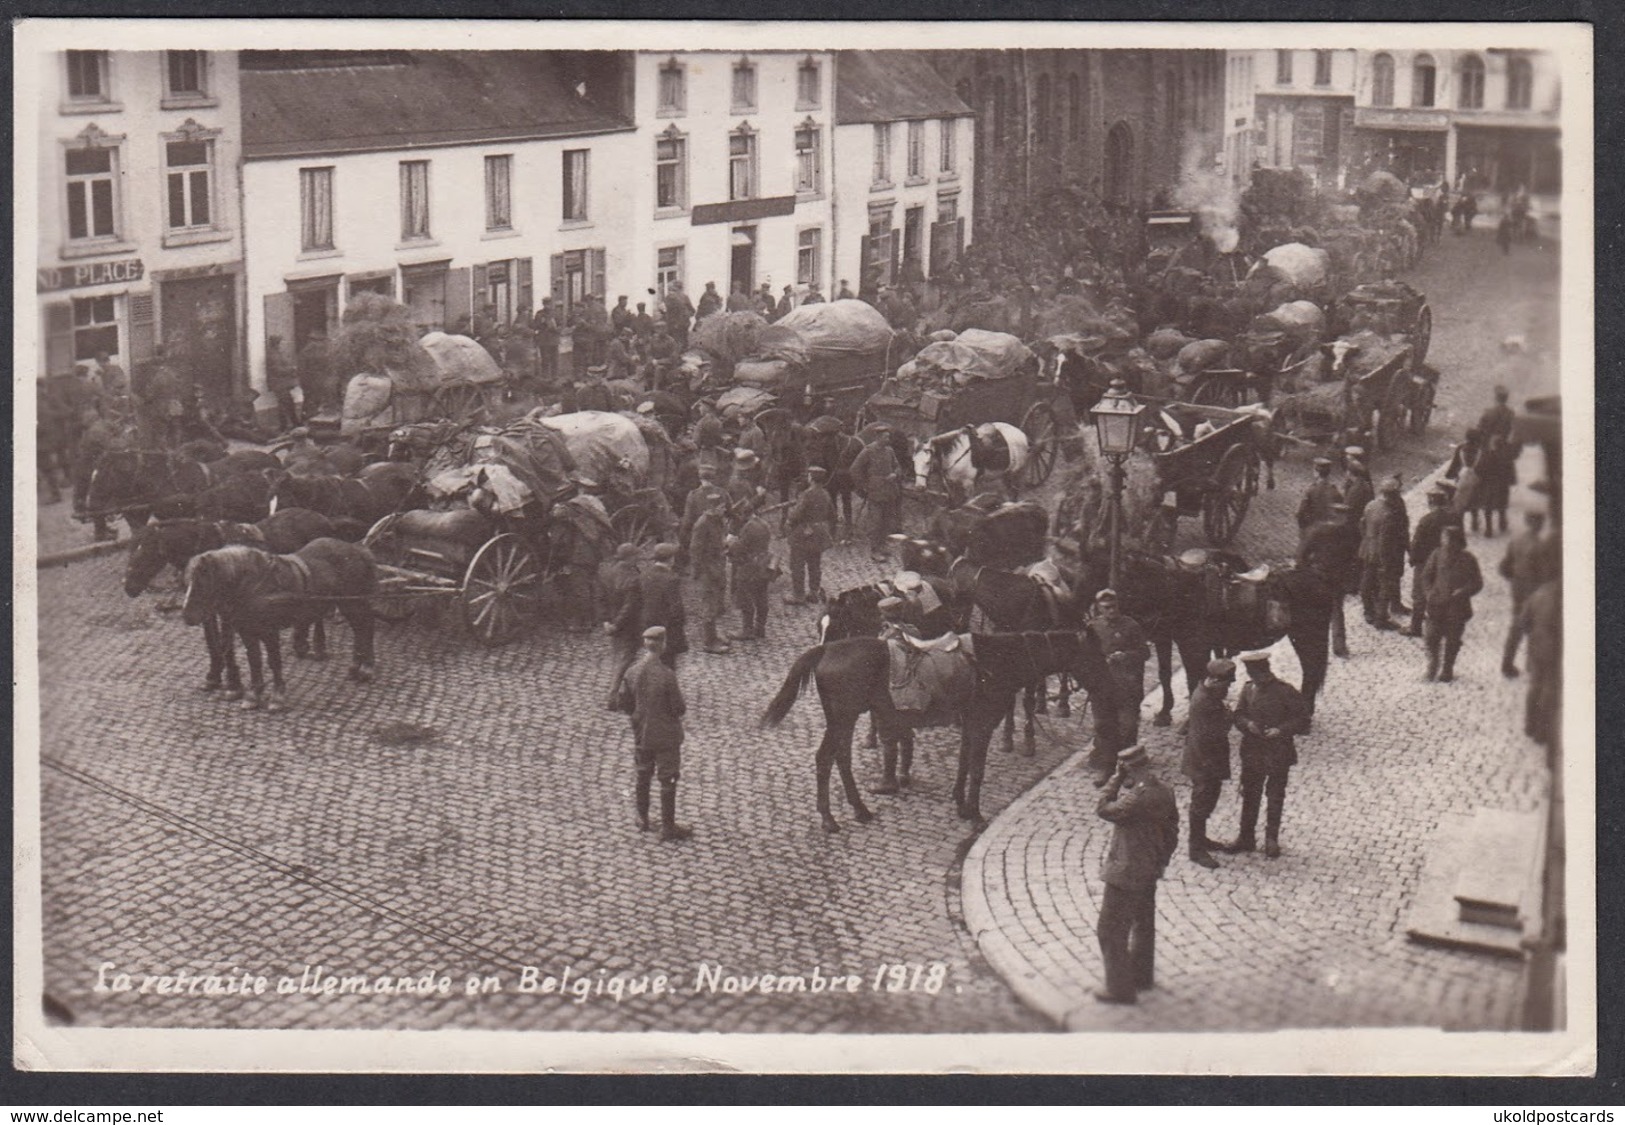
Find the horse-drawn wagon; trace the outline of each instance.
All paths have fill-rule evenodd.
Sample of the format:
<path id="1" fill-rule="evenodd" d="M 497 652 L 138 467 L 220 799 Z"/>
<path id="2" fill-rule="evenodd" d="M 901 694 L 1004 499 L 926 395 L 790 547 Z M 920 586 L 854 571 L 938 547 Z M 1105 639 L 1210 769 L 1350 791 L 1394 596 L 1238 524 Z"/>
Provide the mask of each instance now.
<path id="1" fill-rule="evenodd" d="M 402 425 L 437 419 L 466 421 L 501 402 L 507 391 L 507 376 L 483 347 L 468 337 L 436 332 L 423 337 L 390 365 L 378 364 L 382 370 L 354 375 L 346 384 L 340 426 L 341 433 L 364 444 L 386 436 Z"/>
<path id="2" fill-rule="evenodd" d="M 1238 532 L 1258 487 L 1261 465 L 1274 457 L 1271 417 L 1265 412 L 1233 411 L 1174 403 L 1162 409 L 1182 431 L 1198 435 L 1185 443 L 1174 437 L 1166 449 L 1152 453 L 1160 504 L 1154 509 L 1144 537 L 1148 550 L 1165 554 L 1172 548 L 1180 516 L 1200 516 L 1207 543 L 1218 548 L 1229 544 Z"/>

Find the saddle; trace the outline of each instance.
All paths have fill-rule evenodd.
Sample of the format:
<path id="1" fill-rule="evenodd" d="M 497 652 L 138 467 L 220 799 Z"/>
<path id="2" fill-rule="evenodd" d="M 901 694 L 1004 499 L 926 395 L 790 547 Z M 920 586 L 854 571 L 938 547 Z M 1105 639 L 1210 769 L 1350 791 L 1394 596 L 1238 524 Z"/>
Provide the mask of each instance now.
<path id="1" fill-rule="evenodd" d="M 1269 564 L 1263 563 L 1244 571 L 1237 570 L 1223 558 L 1202 548 L 1193 548 L 1178 556 L 1177 565 L 1181 571 L 1201 576 L 1203 607 L 1206 616 L 1220 619 L 1248 634 L 1261 633 L 1276 635 L 1285 632 L 1290 625 L 1290 607 L 1284 598 L 1274 596 L 1273 571 Z"/>
<path id="2" fill-rule="evenodd" d="M 907 637 L 906 641 L 888 640 L 889 664 L 889 687 L 894 707 L 915 727 L 953 725 L 963 703 L 974 689 L 974 676 L 968 644 L 957 635 L 950 633 L 930 641 Z"/>

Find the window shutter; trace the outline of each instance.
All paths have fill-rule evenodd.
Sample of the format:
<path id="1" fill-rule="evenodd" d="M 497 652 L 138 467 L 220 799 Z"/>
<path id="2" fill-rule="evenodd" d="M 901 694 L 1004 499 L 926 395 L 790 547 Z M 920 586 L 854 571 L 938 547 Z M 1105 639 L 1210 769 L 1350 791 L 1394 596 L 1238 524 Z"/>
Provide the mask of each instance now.
<path id="1" fill-rule="evenodd" d="M 516 310 L 535 310 L 533 275 L 533 267 L 532 258 L 516 259 L 517 265 L 517 280 L 516 285 L 517 293 Z"/>
<path id="2" fill-rule="evenodd" d="M 154 352 L 155 334 L 154 300 L 151 293 L 131 295 L 128 299 L 129 360 L 133 364 L 151 358 Z"/>
<path id="3" fill-rule="evenodd" d="M 474 264 L 471 268 L 473 307 L 476 313 L 483 312 L 487 300 L 488 282 L 488 264 Z"/>
<path id="4" fill-rule="evenodd" d="M 554 303 L 556 316 L 563 316 L 565 307 L 566 283 L 564 265 L 564 257 L 561 253 L 550 256 L 550 271 L 551 295 Z"/>
<path id="5" fill-rule="evenodd" d="M 607 295 L 606 278 L 606 252 L 602 249 L 588 250 L 592 285 L 591 292 L 602 297 Z"/>
<path id="6" fill-rule="evenodd" d="M 45 305 L 46 370 L 40 374 L 51 375 L 69 373 L 73 367 L 72 308 L 71 302 L 60 302 Z"/>
<path id="7" fill-rule="evenodd" d="M 930 269 L 933 276 L 950 265 L 954 259 L 952 244 L 957 231 L 955 220 L 950 220 L 931 224 Z"/>
<path id="8" fill-rule="evenodd" d="M 866 287 L 870 265 L 874 259 L 875 251 L 875 240 L 873 236 L 865 234 L 860 237 L 860 261 L 858 281 L 860 289 Z"/>
<path id="9" fill-rule="evenodd" d="M 471 317 L 470 269 L 466 268 L 448 269 L 445 282 L 446 300 L 445 314 L 447 332 L 468 331 L 468 321 Z"/>

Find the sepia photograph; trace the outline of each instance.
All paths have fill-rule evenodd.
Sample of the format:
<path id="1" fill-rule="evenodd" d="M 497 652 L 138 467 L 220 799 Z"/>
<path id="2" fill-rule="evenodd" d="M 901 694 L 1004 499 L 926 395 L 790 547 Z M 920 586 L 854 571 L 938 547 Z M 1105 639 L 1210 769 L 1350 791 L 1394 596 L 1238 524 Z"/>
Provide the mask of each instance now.
<path id="1" fill-rule="evenodd" d="M 1596 1065 L 1591 32 L 1580 24 L 897 24 L 853 24 L 39 19 L 14 27 L 16 1065 L 35 1070 L 1592 1074 Z"/>

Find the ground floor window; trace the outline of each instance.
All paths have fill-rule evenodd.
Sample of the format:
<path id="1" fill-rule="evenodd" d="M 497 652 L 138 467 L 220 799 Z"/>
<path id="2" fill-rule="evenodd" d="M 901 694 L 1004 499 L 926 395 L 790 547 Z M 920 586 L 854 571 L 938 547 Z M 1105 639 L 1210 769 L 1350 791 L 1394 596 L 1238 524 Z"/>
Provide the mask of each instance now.
<path id="1" fill-rule="evenodd" d="M 808 228 L 798 232 L 797 283 L 803 286 L 811 286 L 820 280 L 822 265 L 822 228 Z"/>
<path id="2" fill-rule="evenodd" d="M 509 325 L 523 312 L 527 319 L 532 308 L 532 264 L 530 258 L 495 261 L 475 268 L 475 291 L 480 313 L 497 324 Z"/>
<path id="3" fill-rule="evenodd" d="M 403 302 L 410 310 L 414 324 L 420 333 L 445 330 L 446 324 L 447 268 L 443 265 L 430 268 L 402 269 Z"/>
<path id="4" fill-rule="evenodd" d="M 110 355 L 119 353 L 119 330 L 117 320 L 117 298 L 112 296 L 77 299 L 73 300 L 73 355 L 76 362 L 95 359 L 98 354 L 105 353 Z"/>
<path id="5" fill-rule="evenodd" d="M 662 299 L 666 297 L 673 285 L 684 281 L 684 248 L 679 246 L 661 248 L 657 250 L 656 278 L 658 294 Z"/>

